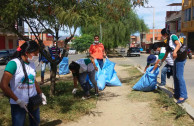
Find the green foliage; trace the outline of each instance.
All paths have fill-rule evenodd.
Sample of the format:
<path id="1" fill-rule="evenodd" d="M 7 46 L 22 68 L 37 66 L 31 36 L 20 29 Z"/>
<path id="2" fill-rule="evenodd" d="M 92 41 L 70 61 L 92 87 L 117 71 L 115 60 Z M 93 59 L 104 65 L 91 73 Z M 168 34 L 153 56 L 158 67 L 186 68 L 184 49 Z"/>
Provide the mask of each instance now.
<path id="1" fill-rule="evenodd" d="M 137 14 L 132 10 L 132 6 L 131 3 L 125 0 L 104 0 L 103 3 L 99 3 L 100 13 L 100 18 L 101 18 L 100 22 L 97 22 L 97 24 L 90 24 L 81 27 L 81 33 L 84 34 L 89 34 L 93 35 L 97 34 L 100 35 L 100 24 L 102 27 L 102 41 L 106 49 L 114 48 L 120 46 L 118 45 L 126 46 L 126 44 L 128 44 L 130 39 L 130 35 L 137 32 L 146 32 L 148 29 L 143 20 L 138 18 Z"/>
<path id="2" fill-rule="evenodd" d="M 87 48 L 88 50 L 90 46 L 93 42 L 93 36 L 84 34 L 83 35 L 79 37 L 75 37 L 75 39 L 73 41 L 73 46 L 77 51 L 82 52 L 87 50 Z"/>

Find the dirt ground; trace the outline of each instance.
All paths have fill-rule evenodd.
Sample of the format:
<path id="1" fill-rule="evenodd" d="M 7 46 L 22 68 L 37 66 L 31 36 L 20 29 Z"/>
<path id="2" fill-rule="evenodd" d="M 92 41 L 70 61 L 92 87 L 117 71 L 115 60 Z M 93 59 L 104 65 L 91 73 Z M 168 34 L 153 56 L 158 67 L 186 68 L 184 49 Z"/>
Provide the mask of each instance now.
<path id="1" fill-rule="evenodd" d="M 60 126 L 89 126 L 87 125 L 96 126 L 136 126 L 138 125 L 147 126 L 150 124 L 151 120 L 150 121 L 151 112 L 149 108 L 149 103 L 143 102 L 136 102 L 135 104 L 131 102 L 127 96 L 128 96 L 131 90 L 129 85 L 123 83 L 123 85 L 119 87 L 106 87 L 104 91 L 100 92 L 101 96 L 97 99 L 96 108 L 94 109 L 88 114 L 73 122 L 71 122 L 64 124 L 60 124 Z M 127 67 L 120 66 L 116 66 L 115 69 L 117 72 L 119 78 L 121 79 L 128 78 L 129 74 L 125 71 Z"/>

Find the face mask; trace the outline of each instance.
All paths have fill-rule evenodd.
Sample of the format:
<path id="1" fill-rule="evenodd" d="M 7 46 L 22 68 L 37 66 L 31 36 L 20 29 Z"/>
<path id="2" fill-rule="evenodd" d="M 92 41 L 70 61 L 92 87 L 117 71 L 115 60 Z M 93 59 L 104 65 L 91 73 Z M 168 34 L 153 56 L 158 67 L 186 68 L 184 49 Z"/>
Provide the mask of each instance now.
<path id="1" fill-rule="evenodd" d="M 164 40 L 168 39 L 166 37 L 162 36 L 162 39 Z"/>
<path id="2" fill-rule="evenodd" d="M 154 51 L 155 56 L 156 55 L 159 55 L 160 52 L 158 51 Z"/>
<path id="3" fill-rule="evenodd" d="M 53 45 L 56 46 L 56 44 Z"/>
<path id="4" fill-rule="evenodd" d="M 95 44 L 96 42 L 96 44 L 100 42 L 98 41 L 94 41 Z"/>
<path id="5" fill-rule="evenodd" d="M 30 62 L 34 62 L 38 61 L 39 57 L 40 56 L 32 56 L 32 59 L 28 58 L 29 63 Z"/>

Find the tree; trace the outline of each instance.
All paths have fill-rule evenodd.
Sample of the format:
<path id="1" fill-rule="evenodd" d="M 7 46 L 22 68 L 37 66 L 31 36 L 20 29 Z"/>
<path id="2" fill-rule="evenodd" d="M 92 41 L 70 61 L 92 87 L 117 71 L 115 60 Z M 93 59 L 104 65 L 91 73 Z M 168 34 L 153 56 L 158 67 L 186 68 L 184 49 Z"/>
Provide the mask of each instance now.
<path id="1" fill-rule="evenodd" d="M 118 46 L 119 45 L 124 45 L 124 46 L 128 43 L 130 39 L 130 35 L 139 31 L 146 30 L 146 26 L 147 27 L 143 21 L 142 23 L 142 20 L 138 18 L 137 14 L 132 10 L 133 5 L 129 1 L 125 0 L 101 0 L 103 1 L 103 3 L 99 5 L 100 10 L 101 20 L 95 24 L 89 24 L 86 26 L 81 27 L 81 33 L 84 34 L 89 34 L 93 35 L 97 34 L 100 35 L 100 26 L 102 26 L 102 36 L 103 36 L 101 41 L 104 43 L 106 49 L 114 48 Z"/>
<path id="2" fill-rule="evenodd" d="M 73 45 L 72 45 L 77 51 L 82 52 L 87 51 L 85 50 L 89 49 L 90 46 L 93 42 L 93 36 L 85 34 L 83 34 L 83 35 L 79 37 L 75 37 L 75 39 L 73 41 Z"/>
<path id="3" fill-rule="evenodd" d="M 11 31 L 15 33 L 21 38 L 25 40 L 28 40 L 28 38 L 25 38 L 22 33 L 21 34 L 17 28 L 15 28 L 15 25 L 18 20 L 19 19 L 25 22 L 30 28 L 40 46 L 40 53 L 48 59 L 48 60 L 51 64 L 51 85 L 50 94 L 53 95 L 55 94 L 55 81 L 57 69 L 57 65 L 60 63 L 61 59 L 59 60 L 53 60 L 50 55 L 48 51 L 45 55 L 45 53 L 43 53 L 43 43 L 41 39 L 38 35 L 42 29 L 52 35 L 58 40 L 59 36 L 58 35 L 58 31 L 66 26 L 70 28 L 70 30 L 73 26 L 75 31 L 71 32 L 71 35 L 68 39 L 64 40 L 64 48 L 63 52 L 62 57 L 67 56 L 66 50 L 66 46 L 67 44 L 73 37 L 77 28 L 78 27 L 83 26 L 87 23 L 85 22 L 89 22 L 93 21 L 94 16 L 90 13 L 93 12 L 84 7 L 90 7 L 89 9 L 92 10 L 92 6 L 96 6 L 93 2 L 89 0 L 89 2 L 85 1 L 82 2 L 74 0 L 28 0 L 30 1 L 24 0 L 16 0 L 12 1 L 2 0 L 1 3 L 0 7 L 1 7 L 0 13 L 1 17 L 0 16 L 1 22 L 0 27 L 4 29 L 6 32 L 6 30 Z"/>

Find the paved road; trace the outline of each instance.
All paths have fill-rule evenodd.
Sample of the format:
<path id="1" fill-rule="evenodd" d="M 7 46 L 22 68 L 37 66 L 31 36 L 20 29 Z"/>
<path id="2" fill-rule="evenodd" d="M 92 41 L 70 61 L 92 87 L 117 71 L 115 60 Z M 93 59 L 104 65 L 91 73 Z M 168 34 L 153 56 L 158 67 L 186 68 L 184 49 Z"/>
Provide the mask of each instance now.
<path id="1" fill-rule="evenodd" d="M 69 55 L 69 62 L 75 61 L 75 60 L 86 57 L 86 55 L 84 54 L 78 54 L 74 55 Z M 0 65 L 0 80 L 1 80 L 5 67 L 5 65 Z M 37 62 L 36 64 L 37 68 L 36 69 L 38 72 L 40 69 L 40 64 L 39 67 Z"/>

